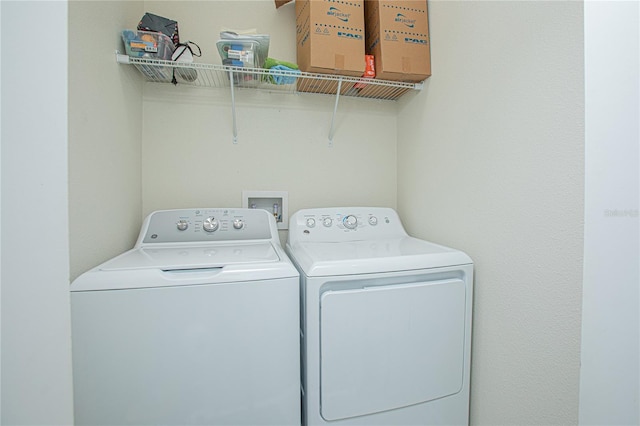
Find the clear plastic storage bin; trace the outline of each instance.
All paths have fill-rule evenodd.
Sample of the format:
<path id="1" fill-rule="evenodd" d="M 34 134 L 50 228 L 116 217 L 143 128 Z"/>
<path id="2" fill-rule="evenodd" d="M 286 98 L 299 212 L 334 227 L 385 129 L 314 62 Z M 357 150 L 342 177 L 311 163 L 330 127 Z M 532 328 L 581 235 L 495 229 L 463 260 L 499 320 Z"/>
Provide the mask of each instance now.
<path id="1" fill-rule="evenodd" d="M 217 48 L 221 57 L 223 65 L 240 68 L 261 68 L 259 61 L 258 53 L 259 43 L 255 41 L 245 40 L 221 40 L 217 42 Z M 234 84 L 243 87 L 249 87 L 257 85 L 261 79 L 260 74 L 239 73 L 234 75 Z"/>
<path id="2" fill-rule="evenodd" d="M 133 30 L 123 30 L 122 35 L 125 48 L 126 54 L 133 57 L 142 57 L 154 59 L 170 60 L 175 49 L 174 45 L 170 38 L 162 33 Z"/>
<path id="3" fill-rule="evenodd" d="M 167 36 L 161 33 L 135 30 L 123 30 L 122 35 L 126 53 L 128 56 L 148 59 L 171 60 L 175 47 L 171 39 Z M 171 81 L 172 77 L 172 71 L 171 67 L 162 67 L 143 65 L 139 65 L 138 69 L 152 81 L 163 82 Z"/>

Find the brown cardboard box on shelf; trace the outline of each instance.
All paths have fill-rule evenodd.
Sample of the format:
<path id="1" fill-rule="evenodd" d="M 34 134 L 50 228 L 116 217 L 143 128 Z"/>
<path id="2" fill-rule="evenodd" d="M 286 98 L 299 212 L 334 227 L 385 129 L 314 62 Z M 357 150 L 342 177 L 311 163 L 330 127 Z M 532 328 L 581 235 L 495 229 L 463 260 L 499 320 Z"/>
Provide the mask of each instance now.
<path id="1" fill-rule="evenodd" d="M 365 68 L 364 23 L 364 0 L 296 0 L 296 27 L 297 63 L 301 71 L 326 74 L 337 74 L 347 76 L 362 76 Z M 302 87 L 306 91 L 320 91 L 326 93 L 319 88 L 312 89 Z"/>
<path id="2" fill-rule="evenodd" d="M 366 44 L 367 54 L 375 55 L 376 78 L 386 80 L 417 82 L 423 81 L 431 75 L 430 47 L 429 37 L 427 0 L 365 0 Z"/>
<path id="3" fill-rule="evenodd" d="M 292 1 L 293 0 L 275 0 L 276 9 L 277 8 L 278 8 Z"/>

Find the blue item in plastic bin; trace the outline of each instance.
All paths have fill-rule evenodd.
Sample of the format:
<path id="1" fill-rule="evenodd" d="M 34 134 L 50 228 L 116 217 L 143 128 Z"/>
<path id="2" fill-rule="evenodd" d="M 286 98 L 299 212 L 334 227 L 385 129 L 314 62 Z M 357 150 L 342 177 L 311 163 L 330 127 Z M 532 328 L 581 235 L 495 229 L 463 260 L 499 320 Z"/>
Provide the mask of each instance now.
<path id="1" fill-rule="evenodd" d="M 299 70 L 290 68 L 286 66 L 282 65 L 276 65 L 270 68 L 269 67 L 269 72 L 271 80 L 277 85 L 293 84 L 296 80 L 296 77 L 292 75 L 281 75 L 273 72 L 274 70 L 279 71 L 286 71 L 291 74 L 299 74 L 302 72 Z"/>

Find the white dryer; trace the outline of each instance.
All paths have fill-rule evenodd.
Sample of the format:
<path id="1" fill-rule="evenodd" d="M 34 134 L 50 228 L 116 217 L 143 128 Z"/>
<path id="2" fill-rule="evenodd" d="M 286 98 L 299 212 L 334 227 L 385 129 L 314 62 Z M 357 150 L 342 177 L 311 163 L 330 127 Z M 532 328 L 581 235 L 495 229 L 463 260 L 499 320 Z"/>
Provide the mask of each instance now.
<path id="1" fill-rule="evenodd" d="M 286 250 L 301 274 L 301 322 L 303 425 L 468 425 L 473 276 L 473 262 L 465 253 L 408 236 L 394 210 L 387 208 L 323 208 L 297 211 L 290 219 L 290 230 Z"/>
<path id="2" fill-rule="evenodd" d="M 280 246 L 275 219 L 266 210 L 231 209 L 193 209 L 156 211 L 146 218 L 134 248 L 80 276 L 71 284 L 72 331 L 75 421 L 79 425 L 298 425 L 300 421 L 299 338 L 299 275 Z"/>

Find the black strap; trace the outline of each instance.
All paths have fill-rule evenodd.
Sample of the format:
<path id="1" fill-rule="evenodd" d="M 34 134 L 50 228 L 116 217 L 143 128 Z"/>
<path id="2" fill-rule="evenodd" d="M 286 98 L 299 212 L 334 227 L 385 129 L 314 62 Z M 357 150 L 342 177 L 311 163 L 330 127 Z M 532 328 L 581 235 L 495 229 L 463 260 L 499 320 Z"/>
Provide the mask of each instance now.
<path id="1" fill-rule="evenodd" d="M 195 43 L 190 41 L 185 42 L 187 43 L 180 43 L 176 46 L 176 50 L 177 49 L 184 46 L 185 47 L 178 55 L 178 56 L 173 60 L 177 62 L 178 60 L 184 53 L 187 49 L 190 51 L 193 56 L 200 57 L 201 55 L 201 50 L 199 46 Z M 175 66 L 173 69 L 172 78 L 171 82 L 175 85 L 177 85 L 177 80 L 175 76 Z M 191 48 L 190 44 L 191 44 L 197 48 L 198 53 L 196 54 L 192 48 Z"/>

